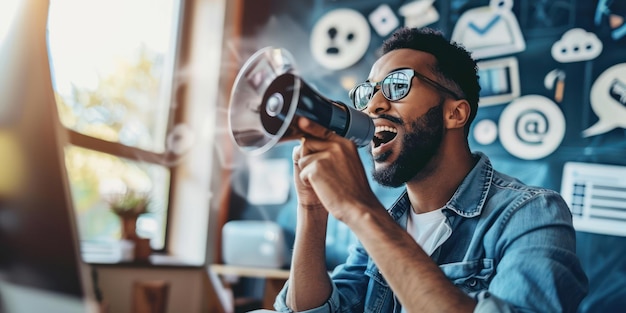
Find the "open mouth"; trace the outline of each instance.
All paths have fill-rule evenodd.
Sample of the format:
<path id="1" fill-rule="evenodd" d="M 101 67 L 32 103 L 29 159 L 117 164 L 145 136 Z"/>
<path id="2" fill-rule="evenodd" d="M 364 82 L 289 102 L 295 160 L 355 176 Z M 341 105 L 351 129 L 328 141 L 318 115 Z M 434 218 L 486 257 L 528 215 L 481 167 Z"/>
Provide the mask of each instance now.
<path id="1" fill-rule="evenodd" d="M 372 140 L 374 144 L 374 147 L 378 147 L 389 142 L 394 139 L 397 135 L 397 129 L 392 127 L 386 126 L 377 126 L 375 129 L 375 133 L 373 138 Z"/>

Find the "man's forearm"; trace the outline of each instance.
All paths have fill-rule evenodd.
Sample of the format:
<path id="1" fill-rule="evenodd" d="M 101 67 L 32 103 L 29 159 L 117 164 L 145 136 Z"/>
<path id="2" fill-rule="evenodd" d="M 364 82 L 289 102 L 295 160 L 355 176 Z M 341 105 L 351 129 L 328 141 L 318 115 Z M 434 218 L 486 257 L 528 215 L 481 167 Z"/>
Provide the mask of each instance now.
<path id="1" fill-rule="evenodd" d="M 367 213 L 349 222 L 348 226 L 352 229 L 376 264 L 381 273 L 389 284 L 407 312 L 472 312 L 476 302 L 451 283 L 439 268 L 406 231 L 397 225 L 385 211 L 366 210 Z"/>
<path id="2" fill-rule="evenodd" d="M 289 283 L 286 301 L 287 305 L 294 311 L 300 311 L 314 308 L 320 306 L 326 302 L 330 295 L 332 288 L 327 272 L 325 257 L 325 244 L 328 214 L 322 207 L 314 210 L 298 208 L 298 216 Z"/>

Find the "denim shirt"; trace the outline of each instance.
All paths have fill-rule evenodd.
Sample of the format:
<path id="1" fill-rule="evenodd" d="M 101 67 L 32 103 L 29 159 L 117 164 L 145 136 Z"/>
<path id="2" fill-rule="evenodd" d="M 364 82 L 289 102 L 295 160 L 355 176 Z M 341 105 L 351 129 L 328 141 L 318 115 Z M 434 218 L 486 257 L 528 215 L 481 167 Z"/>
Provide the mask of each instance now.
<path id="1" fill-rule="evenodd" d="M 525 185 L 519 181 L 494 170 L 488 158 L 479 152 L 474 155 L 480 159 L 444 207 L 443 211 L 452 230 L 452 235 L 431 256 L 452 283 L 477 301 L 475 312 L 574 312 L 587 292 L 588 281 L 575 253 L 575 234 L 569 208 L 557 192 Z M 401 312 L 401 305 L 363 246 L 358 244 L 350 247 L 350 253 L 345 263 L 336 267 L 330 276 L 332 280 L 332 293 L 326 304 L 305 312 Z M 401 227 L 406 228 L 410 205 L 406 190 L 389 210 L 389 214 Z M 276 310 L 283 312 L 293 312 L 286 306 L 285 299 L 289 283 L 287 282 L 277 297 L 274 306 Z"/>

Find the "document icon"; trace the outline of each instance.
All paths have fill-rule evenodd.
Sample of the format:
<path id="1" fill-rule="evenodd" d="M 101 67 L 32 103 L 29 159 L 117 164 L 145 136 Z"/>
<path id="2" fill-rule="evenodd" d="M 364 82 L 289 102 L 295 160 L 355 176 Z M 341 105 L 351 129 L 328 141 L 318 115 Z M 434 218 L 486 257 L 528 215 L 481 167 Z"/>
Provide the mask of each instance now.
<path id="1" fill-rule="evenodd" d="M 517 19 L 511 10 L 513 5 L 513 0 L 491 0 L 489 6 L 471 9 L 463 13 L 457 22 L 453 31 L 451 40 L 462 44 L 471 52 L 474 58 L 481 59 L 505 55 L 523 51 L 525 48 L 525 42 L 520 29 Z"/>
<path id="2" fill-rule="evenodd" d="M 507 57 L 505 58 L 478 62 L 478 67 L 479 81 L 481 86 L 479 106 L 487 106 L 507 103 L 519 97 L 521 93 L 519 72 L 517 59 L 514 57 Z"/>
<path id="3" fill-rule="evenodd" d="M 571 162 L 566 162 L 564 166 L 561 187 L 561 194 L 570 208 L 574 226 L 577 231 L 618 236 L 626 236 L 626 167 L 617 165 Z"/>

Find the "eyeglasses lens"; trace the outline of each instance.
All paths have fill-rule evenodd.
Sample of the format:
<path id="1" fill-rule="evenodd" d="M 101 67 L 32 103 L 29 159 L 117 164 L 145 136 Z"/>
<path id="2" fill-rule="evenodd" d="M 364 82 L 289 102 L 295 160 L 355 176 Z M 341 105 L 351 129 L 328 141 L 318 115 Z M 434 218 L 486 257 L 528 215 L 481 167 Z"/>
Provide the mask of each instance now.
<path id="1" fill-rule="evenodd" d="M 392 101 L 398 100 L 404 97 L 408 93 L 409 89 L 409 80 L 406 74 L 402 72 L 396 72 L 388 75 L 383 81 L 381 89 L 386 98 Z"/>
<path id="2" fill-rule="evenodd" d="M 364 109 L 367 105 L 373 93 L 374 87 L 367 83 L 363 83 L 356 87 L 354 94 L 353 102 L 355 107 L 360 110 Z"/>
<path id="3" fill-rule="evenodd" d="M 409 78 L 405 72 L 393 72 L 388 75 L 379 83 L 373 83 L 369 82 L 360 84 L 354 89 L 353 98 L 353 102 L 355 107 L 360 110 L 365 109 L 374 93 L 375 86 L 379 84 L 381 85 L 381 89 L 384 96 L 391 101 L 395 101 L 404 97 L 409 91 Z"/>

